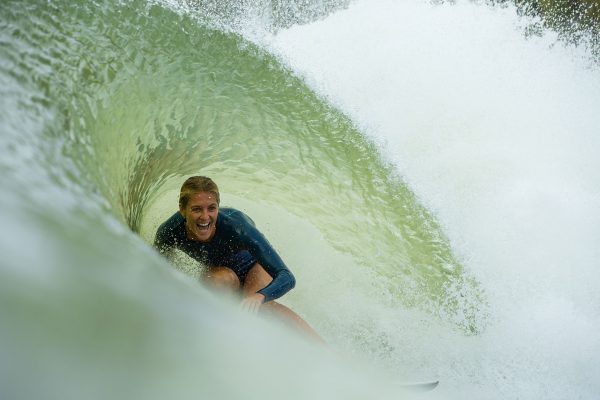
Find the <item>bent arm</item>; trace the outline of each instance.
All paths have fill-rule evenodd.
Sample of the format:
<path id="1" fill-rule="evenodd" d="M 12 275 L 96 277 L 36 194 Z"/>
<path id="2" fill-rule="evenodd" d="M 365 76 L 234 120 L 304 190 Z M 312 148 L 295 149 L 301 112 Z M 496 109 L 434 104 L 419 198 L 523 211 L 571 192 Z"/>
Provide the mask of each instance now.
<path id="1" fill-rule="evenodd" d="M 264 302 L 266 302 L 279 298 L 295 287 L 296 280 L 292 273 L 287 267 L 281 258 L 261 232 L 256 229 L 253 225 L 247 225 L 242 233 L 243 240 L 251 253 L 265 270 L 273 279 L 266 287 L 256 292 L 265 296 Z"/>
<path id="2" fill-rule="evenodd" d="M 278 272 L 273 278 L 272 282 L 264 288 L 256 292 L 265 295 L 264 303 L 278 298 L 282 296 L 292 289 L 294 288 L 296 282 L 294 277 L 290 270 L 283 270 Z"/>

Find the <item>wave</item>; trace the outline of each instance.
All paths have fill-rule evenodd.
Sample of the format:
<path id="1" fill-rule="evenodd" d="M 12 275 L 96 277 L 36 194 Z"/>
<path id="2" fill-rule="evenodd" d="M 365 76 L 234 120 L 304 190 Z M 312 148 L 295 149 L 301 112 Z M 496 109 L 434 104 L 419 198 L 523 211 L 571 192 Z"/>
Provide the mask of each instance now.
<path id="1" fill-rule="evenodd" d="M 232 3 L 221 9 L 209 2 L 179 2 L 111 1 L 82 3 L 9 0 L 0 11 L 0 122 L 0 166 L 3 263 L 0 269 L 0 319 L 6 328 L 0 337 L 2 398 L 41 397 L 220 397 L 302 398 L 395 397 L 399 394 L 387 374 L 416 379 L 437 375 L 453 376 L 459 386 L 473 382 L 448 368 L 446 345 L 469 354 L 469 372 L 480 344 L 506 331 L 490 325 L 490 288 L 495 296 L 497 287 L 489 283 L 495 272 L 474 272 L 466 250 L 456 245 L 460 233 L 427 189 L 429 181 L 402 167 L 412 161 L 391 157 L 381 145 L 386 119 L 365 120 L 362 113 L 371 110 L 359 94 L 337 96 L 334 88 L 314 85 L 314 65 L 305 66 L 281 49 L 295 49 L 308 63 L 315 53 L 298 51 L 298 44 L 310 44 L 310 29 L 328 39 L 328 26 L 338 31 L 348 26 L 343 18 L 357 11 L 359 20 L 369 14 L 362 3 L 326 2 L 295 9 L 282 3 L 251 5 Z M 222 299 L 216 299 L 193 279 L 197 265 L 184 260 L 181 274 L 150 247 L 156 227 L 175 210 L 179 185 L 191 174 L 211 175 L 221 187 L 223 204 L 240 208 L 250 214 L 297 275 L 299 286 L 283 300 L 311 322 L 337 351 L 356 356 L 360 361 L 348 364 L 263 321 L 251 320 Z M 332 64 L 341 85 L 353 85 L 344 78 L 339 54 Z M 414 8 L 415 15 L 426 16 L 437 10 Z M 394 10 L 389 4 L 377 4 L 373 10 Z M 271 371 L 269 389 L 264 386 L 265 370 Z M 375 59 L 374 70 L 379 71 L 386 58 Z M 382 39 L 383 32 L 365 39 Z M 374 362 L 377 371 L 364 371 Z M 393 143 L 394 132 L 383 138 Z M 367 87 L 377 87 L 369 77 Z"/>

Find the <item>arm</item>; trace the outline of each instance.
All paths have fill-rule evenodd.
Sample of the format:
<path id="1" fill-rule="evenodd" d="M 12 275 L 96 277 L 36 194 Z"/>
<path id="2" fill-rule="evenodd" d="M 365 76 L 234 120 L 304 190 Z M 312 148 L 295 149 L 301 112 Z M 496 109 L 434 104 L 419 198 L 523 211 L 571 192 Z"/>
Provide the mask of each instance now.
<path id="1" fill-rule="evenodd" d="M 295 278 L 284 262 L 265 237 L 254 225 L 248 217 L 244 218 L 243 229 L 239 230 L 241 240 L 244 244 L 265 270 L 273 279 L 266 287 L 256 292 L 264 296 L 264 303 L 279 298 L 285 294 L 295 286 Z M 241 217 L 245 217 L 241 212 Z"/>

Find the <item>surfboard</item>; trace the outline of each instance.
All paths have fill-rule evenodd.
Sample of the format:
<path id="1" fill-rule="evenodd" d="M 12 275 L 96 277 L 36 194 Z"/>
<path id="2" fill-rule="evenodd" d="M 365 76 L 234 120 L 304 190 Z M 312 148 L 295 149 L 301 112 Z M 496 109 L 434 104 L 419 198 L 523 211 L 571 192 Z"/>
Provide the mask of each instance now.
<path id="1" fill-rule="evenodd" d="M 439 381 L 425 381 L 423 382 L 407 382 L 399 383 L 398 386 L 404 390 L 412 392 L 425 392 L 430 391 L 434 389 L 439 385 Z"/>

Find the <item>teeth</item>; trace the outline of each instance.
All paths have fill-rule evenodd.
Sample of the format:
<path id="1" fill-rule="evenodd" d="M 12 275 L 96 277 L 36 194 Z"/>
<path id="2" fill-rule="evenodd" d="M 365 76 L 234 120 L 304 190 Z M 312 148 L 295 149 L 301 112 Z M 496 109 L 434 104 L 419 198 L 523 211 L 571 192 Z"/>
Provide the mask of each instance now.
<path id="1" fill-rule="evenodd" d="M 199 227 L 204 228 L 208 227 L 210 224 L 211 223 L 207 223 L 205 224 L 198 224 Z"/>

